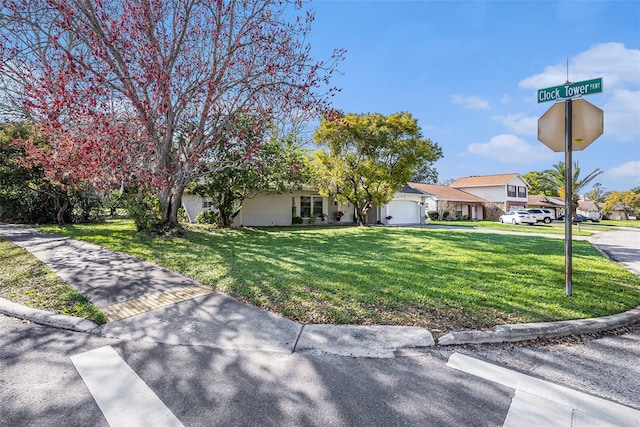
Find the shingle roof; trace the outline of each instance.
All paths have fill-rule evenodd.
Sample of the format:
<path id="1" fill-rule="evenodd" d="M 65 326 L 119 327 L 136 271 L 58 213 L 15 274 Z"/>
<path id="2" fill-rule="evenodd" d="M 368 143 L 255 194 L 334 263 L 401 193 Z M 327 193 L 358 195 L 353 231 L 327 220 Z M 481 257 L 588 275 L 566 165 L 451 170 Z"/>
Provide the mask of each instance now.
<path id="1" fill-rule="evenodd" d="M 417 183 L 409 183 L 410 187 L 423 193 L 436 196 L 442 200 L 474 202 L 482 203 L 487 201 L 484 199 L 479 197 L 458 189 L 447 186 L 427 184 Z"/>
<path id="2" fill-rule="evenodd" d="M 550 196 L 542 195 L 528 195 L 528 206 L 553 207 L 559 207 L 564 206 L 564 201 L 562 198 Z"/>
<path id="3" fill-rule="evenodd" d="M 580 200 L 578 204 L 578 209 L 585 211 L 600 211 L 601 209 L 600 205 L 595 201 L 589 200 Z"/>
<path id="4" fill-rule="evenodd" d="M 502 185 L 506 184 L 514 178 L 520 175 L 516 173 L 511 173 L 509 174 L 490 175 L 482 176 L 474 176 L 459 178 L 449 185 L 457 188 L 462 187 L 484 186 L 491 185 Z"/>

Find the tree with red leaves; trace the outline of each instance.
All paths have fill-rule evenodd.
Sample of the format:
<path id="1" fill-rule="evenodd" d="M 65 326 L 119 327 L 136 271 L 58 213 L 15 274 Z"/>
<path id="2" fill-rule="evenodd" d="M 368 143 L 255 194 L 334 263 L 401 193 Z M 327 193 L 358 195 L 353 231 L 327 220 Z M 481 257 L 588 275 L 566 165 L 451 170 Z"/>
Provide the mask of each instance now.
<path id="1" fill-rule="evenodd" d="M 315 62 L 305 41 L 314 15 L 303 11 L 301 1 L 168 0 L 0 0 L 0 82 L 13 103 L 12 114 L 20 113 L 33 122 L 50 143 L 45 148 L 27 142 L 31 159 L 42 166 L 50 178 L 72 185 L 81 181 L 104 187 L 117 183 L 152 188 L 159 200 L 163 210 L 161 223 L 175 226 L 182 194 L 187 184 L 195 179 L 235 165 L 227 163 L 230 151 L 239 162 L 251 161 L 253 152 L 269 138 L 259 130 L 273 128 L 264 124 L 285 118 L 307 119 L 327 109 L 332 89 L 327 86 L 344 52 L 336 50 L 327 62 Z M 249 138 L 241 119 L 248 116 L 260 118 Z M 291 5 L 299 15 L 291 20 Z"/>

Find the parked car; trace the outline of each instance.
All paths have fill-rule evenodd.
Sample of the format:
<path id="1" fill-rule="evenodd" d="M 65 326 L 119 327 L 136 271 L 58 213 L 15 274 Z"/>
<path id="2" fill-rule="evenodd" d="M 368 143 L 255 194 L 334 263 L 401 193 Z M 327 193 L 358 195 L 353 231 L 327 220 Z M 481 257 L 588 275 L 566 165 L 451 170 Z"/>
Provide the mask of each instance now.
<path id="1" fill-rule="evenodd" d="M 537 221 L 535 217 L 528 212 L 523 210 L 518 211 L 511 211 L 504 214 L 499 217 L 499 222 L 503 223 L 516 224 L 525 224 L 534 225 Z"/>
<path id="2" fill-rule="evenodd" d="M 581 214 L 577 214 L 573 219 L 574 224 L 575 223 L 592 221 L 590 222 L 600 222 L 600 220 L 596 218 L 587 217 L 587 216 Z M 564 221 L 564 215 L 560 215 L 557 219 L 560 221 Z"/>
<path id="3" fill-rule="evenodd" d="M 538 222 L 543 222 L 546 224 L 550 224 L 555 217 L 554 212 L 548 209 L 536 208 L 530 208 L 532 209 L 527 209 L 527 213 L 528 212 L 535 217 Z"/>

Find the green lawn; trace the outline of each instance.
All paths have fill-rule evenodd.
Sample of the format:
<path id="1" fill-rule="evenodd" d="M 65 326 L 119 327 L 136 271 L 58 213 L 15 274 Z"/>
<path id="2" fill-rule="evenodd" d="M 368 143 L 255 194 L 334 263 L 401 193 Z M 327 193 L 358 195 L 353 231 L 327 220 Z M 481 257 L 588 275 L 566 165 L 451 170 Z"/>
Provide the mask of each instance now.
<path id="1" fill-rule="evenodd" d="M 614 314 L 640 305 L 640 278 L 604 258 L 588 242 L 574 241 L 573 297 L 564 296 L 564 260 L 562 239 L 434 229 L 374 227 L 289 227 L 259 229 L 248 228 L 220 230 L 191 225 L 184 238 L 167 239 L 146 237 L 135 232 L 131 221 L 118 220 L 96 225 L 49 226 L 42 229 L 90 241 L 148 260 L 212 286 L 219 290 L 304 323 L 417 325 L 445 330 L 490 327 L 496 324 L 581 318 Z"/>
<path id="2" fill-rule="evenodd" d="M 564 222 L 553 222 L 549 224 L 545 224 L 541 222 L 534 225 L 519 225 L 505 224 L 495 221 L 430 221 L 429 224 L 434 225 L 458 227 L 469 227 L 479 229 L 514 231 L 538 234 L 551 234 L 564 235 Z M 601 230 L 595 225 L 589 223 L 587 224 L 574 225 L 572 233 L 575 236 L 588 236 Z"/>
<path id="3" fill-rule="evenodd" d="M 31 307 L 74 316 L 86 318 L 100 324 L 106 322 L 106 316 L 85 297 L 68 285 L 46 266 L 24 249 L 4 239 L 0 239 L 0 297 L 8 299 Z"/>

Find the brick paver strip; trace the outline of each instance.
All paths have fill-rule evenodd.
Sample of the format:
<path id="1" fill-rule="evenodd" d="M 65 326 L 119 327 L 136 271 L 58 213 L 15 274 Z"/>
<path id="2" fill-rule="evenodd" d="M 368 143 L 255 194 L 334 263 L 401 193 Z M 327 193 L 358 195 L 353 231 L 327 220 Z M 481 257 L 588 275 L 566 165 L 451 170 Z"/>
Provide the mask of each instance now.
<path id="1" fill-rule="evenodd" d="M 139 298 L 110 305 L 101 309 L 107 317 L 108 322 L 112 322 L 120 320 L 173 304 L 209 294 L 214 292 L 213 288 L 205 286 L 189 286 L 154 294 L 146 295 Z"/>

